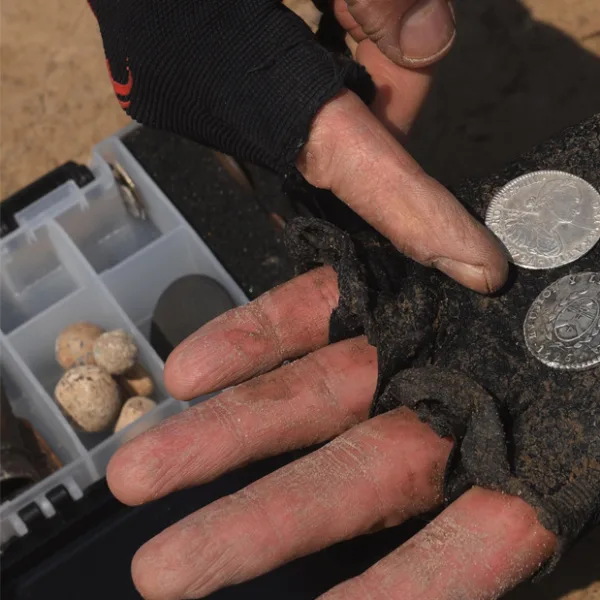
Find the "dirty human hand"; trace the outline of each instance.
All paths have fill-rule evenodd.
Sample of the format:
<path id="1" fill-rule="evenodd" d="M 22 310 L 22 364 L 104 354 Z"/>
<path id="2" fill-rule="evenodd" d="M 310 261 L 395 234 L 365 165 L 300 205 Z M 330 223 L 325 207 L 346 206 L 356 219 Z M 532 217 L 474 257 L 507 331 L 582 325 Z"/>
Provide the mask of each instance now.
<path id="1" fill-rule="evenodd" d="M 107 478 L 114 495 L 127 504 L 138 505 L 190 486 L 199 485 L 254 460 L 332 440 L 320 450 L 187 517 L 145 544 L 134 557 L 132 568 L 135 585 L 148 600 L 193 599 L 264 573 L 290 560 L 375 529 L 392 526 L 442 505 L 443 470 L 452 445 L 403 408 L 367 421 L 377 377 L 376 351 L 362 337 L 328 346 L 329 318 L 338 301 L 337 278 L 329 267 L 307 273 L 207 325 L 176 349 L 166 365 L 165 380 L 172 395 L 183 400 L 228 387 L 223 393 L 176 416 L 121 448 L 108 465 Z M 344 90 L 320 109 L 296 164 L 313 185 L 329 188 L 409 255 L 438 267 L 468 286 L 486 292 L 501 285 L 507 265 L 486 230 L 474 222 L 450 194 L 423 173 L 396 140 L 409 129 L 429 86 L 429 73 L 409 68 L 435 62 L 451 44 L 454 30 L 443 17 L 446 1 L 426 3 L 439 8 L 428 36 L 418 31 L 420 17 L 413 17 L 413 41 L 398 42 L 397 30 L 382 31 L 366 18 L 386 16 L 381 22 L 397 24 L 416 2 L 389 1 L 352 4 L 334 3 L 340 23 L 359 41 L 356 58 L 367 67 L 379 90 L 370 112 L 357 95 Z M 553 553 L 555 538 L 539 525 L 533 509 L 520 499 L 474 488 L 444 511 L 419 534 L 357 578 L 332 589 L 324 598 L 412 599 L 493 598 L 531 574 Z M 418 47 L 420 41 L 433 41 L 433 48 Z"/>
<path id="2" fill-rule="evenodd" d="M 305 24 L 280 3 L 269 0 L 202 0 L 170 0 L 166 2 L 89 0 L 99 22 L 111 78 L 121 106 L 138 122 L 177 133 L 242 159 L 265 165 L 286 176 L 296 167 L 311 184 L 331 190 L 411 258 L 437 268 L 467 286 L 484 293 L 500 288 L 506 277 L 507 263 L 493 236 L 474 220 L 445 188 L 424 173 L 398 141 L 410 127 L 430 85 L 430 66 L 450 51 L 456 34 L 449 0 L 333 0 L 333 11 L 340 24 L 357 42 L 355 58 L 361 66 L 322 47 Z"/>
<path id="3" fill-rule="evenodd" d="M 237 492 L 199 510 L 147 542 L 134 557 L 132 571 L 135 584 L 147 600 L 167 600 L 202 597 L 218 589 L 253 578 L 295 558 L 376 529 L 392 526 L 441 506 L 444 468 L 453 442 L 441 438 L 405 407 L 368 419 L 377 377 L 376 350 L 361 337 L 328 345 L 330 315 L 338 301 L 337 279 L 332 269 L 324 267 L 309 272 L 269 292 L 247 306 L 226 313 L 191 336 L 173 352 L 166 365 L 165 380 L 171 394 L 183 400 L 228 387 L 223 393 L 191 408 L 134 439 L 117 452 L 108 466 L 107 478 L 114 495 L 126 504 L 138 505 L 190 486 L 201 485 L 253 460 L 331 440 L 328 444 Z M 422 600 L 480 600 L 496 597 L 536 571 L 555 551 L 555 537 L 539 524 L 534 509 L 521 499 L 474 487 L 444 510 L 417 535 L 355 579 L 349 580 L 324 595 L 323 599 Z"/>

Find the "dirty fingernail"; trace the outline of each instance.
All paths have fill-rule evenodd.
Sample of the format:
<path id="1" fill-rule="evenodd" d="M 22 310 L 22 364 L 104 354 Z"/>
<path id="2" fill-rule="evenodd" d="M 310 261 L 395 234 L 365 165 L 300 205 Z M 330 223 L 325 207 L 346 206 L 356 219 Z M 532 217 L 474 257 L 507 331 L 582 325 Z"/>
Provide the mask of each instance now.
<path id="1" fill-rule="evenodd" d="M 488 271 L 485 267 L 468 264 L 448 258 L 439 258 L 433 263 L 436 268 L 465 286 L 483 293 L 490 293 L 497 287 L 491 283 Z"/>
<path id="2" fill-rule="evenodd" d="M 453 43 L 455 35 L 455 22 L 448 0 L 422 0 L 407 13 L 401 26 L 399 44 L 406 61 L 424 62 L 446 52 Z"/>

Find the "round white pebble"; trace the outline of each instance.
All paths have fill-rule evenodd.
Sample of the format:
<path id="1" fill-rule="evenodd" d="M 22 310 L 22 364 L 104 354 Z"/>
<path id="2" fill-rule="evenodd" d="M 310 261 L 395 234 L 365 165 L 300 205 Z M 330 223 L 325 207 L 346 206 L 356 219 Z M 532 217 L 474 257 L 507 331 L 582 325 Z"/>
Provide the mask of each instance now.
<path id="1" fill-rule="evenodd" d="M 83 365 L 68 370 L 59 381 L 55 390 L 55 397 L 58 403 L 73 422 L 86 432 L 98 432 L 108 427 L 116 419 L 121 407 L 121 401 L 118 387 L 114 380 L 106 371 L 95 365 Z"/>
<path id="2" fill-rule="evenodd" d="M 105 332 L 102 328 L 92 323 L 86 322 L 77 322 L 66 327 L 57 337 L 55 345 L 55 353 L 57 362 L 65 369 L 86 364 L 94 364 L 94 359 L 93 348 L 95 341 Z"/>
<path id="3" fill-rule="evenodd" d="M 96 341 L 94 345 L 94 357 L 96 364 L 104 369 L 109 373 L 113 375 L 119 375 L 124 373 L 133 367 L 137 361 L 138 351 L 133 337 L 124 330 L 120 329 L 103 333 Z"/>

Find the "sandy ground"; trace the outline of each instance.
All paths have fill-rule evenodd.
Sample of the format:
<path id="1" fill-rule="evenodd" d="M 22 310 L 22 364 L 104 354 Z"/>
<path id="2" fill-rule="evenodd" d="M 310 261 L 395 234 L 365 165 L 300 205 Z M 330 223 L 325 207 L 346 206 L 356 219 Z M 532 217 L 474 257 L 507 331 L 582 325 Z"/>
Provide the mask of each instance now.
<path id="1" fill-rule="evenodd" d="M 600 583 L 595 583 L 583 590 L 575 591 L 563 600 L 600 600 Z"/>
<path id="2" fill-rule="evenodd" d="M 0 39 L 1 88 L 0 93 L 1 150 L 0 165 L 0 197 L 4 197 L 68 159 L 85 160 L 92 145 L 126 124 L 127 119 L 114 100 L 106 75 L 101 44 L 94 19 L 84 0 L 3 0 L 1 4 Z M 440 102 L 431 101 L 417 130 L 427 129 L 429 133 L 418 135 L 422 141 L 413 150 L 434 174 L 445 176 L 440 164 L 446 162 L 448 143 L 441 143 L 440 138 L 465 137 L 460 127 L 468 117 L 466 134 L 480 137 L 494 133 L 492 154 L 500 161 L 541 138 L 553 127 L 536 119 L 516 145 L 510 126 L 511 107 L 490 112 L 486 105 L 499 103 L 507 85 L 518 91 L 528 85 L 527 76 L 539 66 L 559 90 L 552 99 L 562 103 L 556 125 L 582 117 L 587 81 L 574 75 L 568 92 L 581 97 L 564 105 L 549 54 L 556 57 L 569 69 L 568 61 L 580 59 L 588 65 L 584 70 L 591 71 L 592 54 L 600 55 L 600 3 L 596 0 L 525 0 L 534 17 L 557 28 L 547 30 L 547 43 L 556 45 L 540 50 L 534 48 L 533 56 L 507 58 L 520 64 L 517 80 L 498 54 L 487 63 L 499 72 L 492 72 L 481 59 L 472 68 L 468 63 L 484 45 L 487 58 L 492 54 L 490 44 L 500 43 L 505 48 L 507 39 L 485 40 L 479 25 L 481 19 L 498 20 L 500 31 L 514 31 L 520 35 L 526 8 L 515 0 L 498 2 L 459 0 L 460 43 L 452 58 L 447 61 L 440 72 Z M 445 170 L 461 175 L 468 172 L 472 157 L 480 155 L 480 147 L 464 141 L 450 152 L 456 159 Z M 445 92 L 446 82 L 454 78 L 456 70 L 463 101 L 456 89 L 451 95 Z M 306 15 L 312 14 L 305 0 L 288 0 Z M 569 46 L 570 59 L 561 59 L 559 48 Z M 496 135 L 496 128 L 503 128 L 509 140 Z M 492 76 L 492 82 L 480 83 L 484 74 Z M 437 152 L 428 158 L 428 150 L 435 145 Z M 455 165 L 458 157 L 466 164 L 460 168 Z M 530 30 L 539 30 L 541 25 L 529 25 Z M 491 161 L 478 170 L 487 168 Z"/>
<path id="3" fill-rule="evenodd" d="M 428 171 L 448 185 L 465 176 L 485 174 L 560 129 L 600 110 L 600 1 L 594 0 L 459 0 L 457 6 L 459 35 L 455 50 L 438 71 L 434 88 L 413 131 L 409 146 Z M 116 103 L 106 75 L 101 44 L 94 20 L 84 0 L 2 0 L 0 28 L 0 199 L 70 158 L 85 161 L 92 146 L 129 122 Z M 554 600 L 573 590 L 584 589 L 599 577 L 600 533 L 585 540 L 569 555 L 556 573 L 537 588 L 525 587 L 510 595 L 511 600 Z M 304 0 L 287 0 L 302 14 L 310 18 L 314 13 Z M 598 597 L 592 591 L 590 596 L 578 595 L 571 599 L 586 600 Z"/>
<path id="4" fill-rule="evenodd" d="M 462 0 L 456 3 L 459 35 L 454 50 L 439 68 L 431 94 L 412 133 L 412 151 L 429 172 L 447 184 L 467 176 L 484 175 L 554 133 L 600 110 L 600 3 L 595 0 L 527 0 L 528 8 L 516 0 Z"/>

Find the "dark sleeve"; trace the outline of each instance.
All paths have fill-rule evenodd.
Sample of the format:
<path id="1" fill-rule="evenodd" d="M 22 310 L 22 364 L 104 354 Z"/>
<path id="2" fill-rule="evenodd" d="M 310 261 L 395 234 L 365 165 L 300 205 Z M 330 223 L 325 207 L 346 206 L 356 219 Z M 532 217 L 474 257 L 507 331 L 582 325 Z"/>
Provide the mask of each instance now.
<path id="1" fill-rule="evenodd" d="M 284 175 L 293 170 L 298 153 L 307 139 L 311 122 L 320 107 L 345 88 L 353 90 L 368 103 L 372 100 L 374 89 L 371 79 L 364 69 L 345 55 L 325 48 L 301 19 L 276 0 L 89 0 L 99 24 L 111 79 L 121 106 L 135 120 L 150 127 L 171 131 L 244 160 L 268 167 Z"/>

